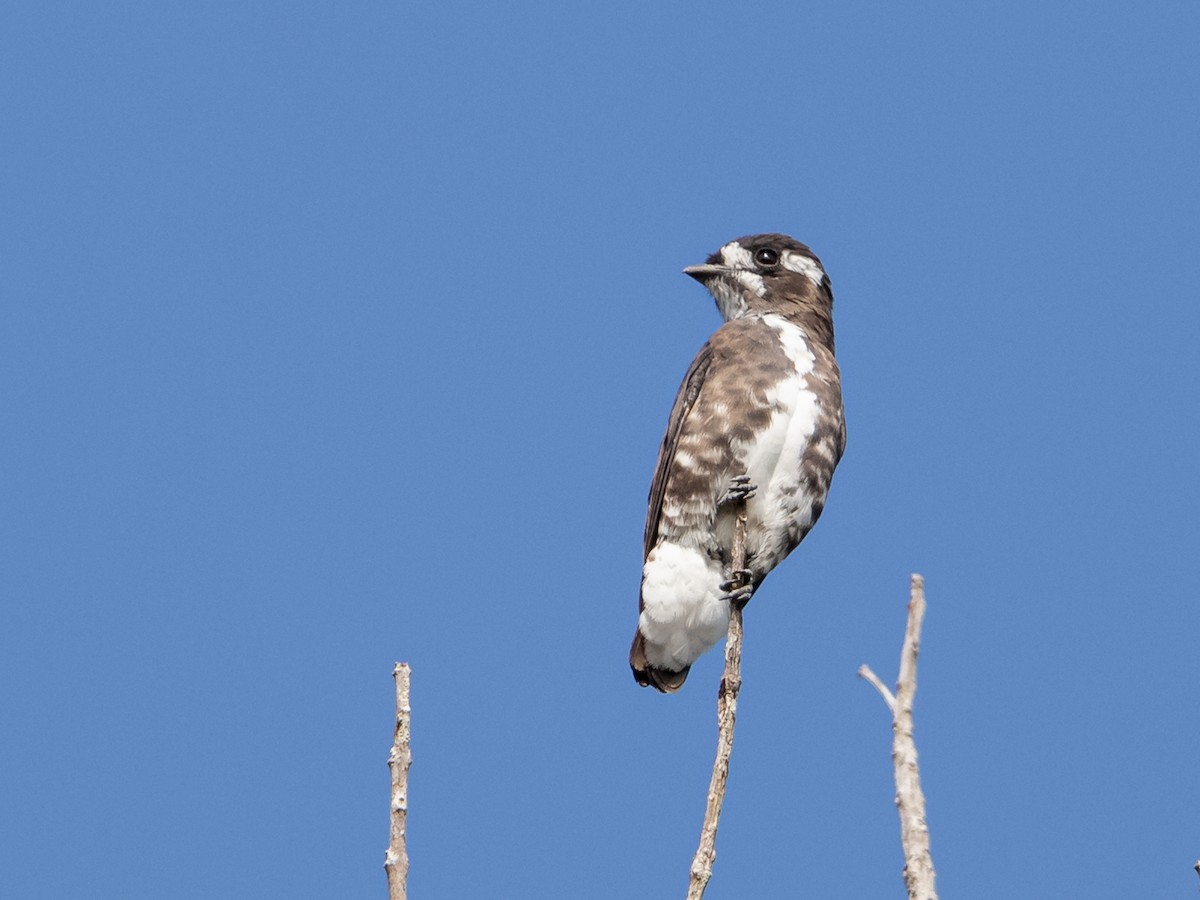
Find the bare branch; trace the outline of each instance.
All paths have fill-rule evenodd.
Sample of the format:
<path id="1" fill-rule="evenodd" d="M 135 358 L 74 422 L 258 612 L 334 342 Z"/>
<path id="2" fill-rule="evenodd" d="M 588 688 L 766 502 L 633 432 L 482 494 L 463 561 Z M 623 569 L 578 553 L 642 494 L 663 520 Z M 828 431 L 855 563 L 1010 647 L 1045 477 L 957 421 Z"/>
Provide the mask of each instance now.
<path id="1" fill-rule="evenodd" d="M 930 851 L 930 838 L 926 820 L 924 795 L 921 788 L 917 754 L 913 732 L 913 705 L 917 686 L 916 672 L 922 622 L 926 606 L 922 576 L 914 574 L 912 578 L 905 636 L 901 652 L 897 690 L 894 698 L 867 666 L 861 666 L 857 673 L 872 684 L 888 704 L 893 714 L 893 758 L 902 846 L 905 859 L 904 878 L 910 900 L 937 900 L 935 881 L 936 875 Z"/>
<path id="2" fill-rule="evenodd" d="M 393 744 L 388 761 L 391 778 L 391 798 L 390 839 L 385 858 L 389 900 L 406 900 L 409 863 L 406 845 L 406 823 L 408 800 L 408 773 L 411 762 L 411 719 L 410 696 L 411 666 L 404 663 L 396 663 L 393 671 L 396 693 L 396 719 Z"/>
<path id="3" fill-rule="evenodd" d="M 922 576 L 914 574 L 912 578 L 905 641 L 901 656 L 893 730 L 894 734 L 893 755 L 896 776 L 897 802 L 901 825 L 901 838 L 905 856 L 905 880 L 911 900 L 936 900 L 935 871 L 931 855 L 929 830 L 926 821 L 925 798 L 921 788 L 917 753 L 913 731 L 913 707 L 917 685 L 917 667 L 921 629 L 926 606 Z"/>
<path id="4" fill-rule="evenodd" d="M 894 717 L 896 710 L 896 699 L 892 693 L 873 672 L 868 665 L 862 664 L 857 671 L 858 676 L 869 682 L 877 691 Z"/>
<path id="5" fill-rule="evenodd" d="M 725 669 L 718 693 L 717 711 L 718 727 L 717 749 L 707 797 L 706 809 L 699 844 L 691 867 L 687 900 L 701 900 L 712 874 L 713 864 L 716 858 L 715 841 L 729 773 L 729 763 L 734 737 L 737 701 L 741 685 L 740 671 L 743 633 L 743 611 L 741 605 L 732 602 L 725 652 Z M 745 569 L 745 536 L 747 517 L 745 500 L 739 505 L 732 551 L 732 568 L 736 573 Z M 734 590 L 746 584 L 742 574 L 735 575 Z"/>

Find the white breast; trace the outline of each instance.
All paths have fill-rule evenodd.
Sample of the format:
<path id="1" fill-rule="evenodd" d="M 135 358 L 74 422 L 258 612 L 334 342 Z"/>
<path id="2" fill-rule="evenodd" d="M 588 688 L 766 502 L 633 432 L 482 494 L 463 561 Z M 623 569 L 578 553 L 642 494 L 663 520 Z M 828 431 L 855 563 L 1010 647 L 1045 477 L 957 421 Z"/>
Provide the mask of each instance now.
<path id="1" fill-rule="evenodd" d="M 759 490 L 749 504 L 751 531 L 747 537 L 748 545 L 758 557 L 756 568 L 774 566 L 779 560 L 789 527 L 799 518 L 807 526 L 811 521 L 811 498 L 804 497 L 799 489 L 802 456 L 814 432 L 820 412 L 816 395 L 807 388 L 806 378 L 813 370 L 815 359 L 803 330 L 780 316 L 767 314 L 762 320 L 775 330 L 794 369 L 769 392 L 769 399 L 776 408 L 768 427 L 744 452 L 747 473 Z"/>
<path id="2" fill-rule="evenodd" d="M 748 471 L 753 483 L 759 487 L 759 497 L 778 489 L 780 481 L 794 482 L 798 476 L 800 456 L 815 428 L 818 410 L 815 394 L 807 389 L 805 377 L 813 371 L 815 359 L 803 330 L 779 316 L 767 315 L 762 320 L 775 330 L 794 369 L 768 393 L 769 402 L 776 408 L 769 425 L 744 452 Z"/>

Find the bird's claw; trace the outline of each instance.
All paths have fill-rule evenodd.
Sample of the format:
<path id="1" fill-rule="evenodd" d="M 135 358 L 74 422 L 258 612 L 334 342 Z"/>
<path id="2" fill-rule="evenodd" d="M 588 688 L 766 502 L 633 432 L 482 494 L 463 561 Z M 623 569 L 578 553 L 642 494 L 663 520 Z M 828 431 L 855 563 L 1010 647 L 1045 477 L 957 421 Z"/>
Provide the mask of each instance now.
<path id="1" fill-rule="evenodd" d="M 730 578 L 719 585 L 719 589 L 724 592 L 729 592 L 740 586 L 749 584 L 753 574 L 749 568 L 733 570 Z"/>
<path id="2" fill-rule="evenodd" d="M 750 569 L 743 568 L 731 571 L 731 577 L 718 586 L 723 593 L 719 600 L 728 602 L 733 606 L 740 609 L 748 603 L 755 591 L 752 581 L 752 573 Z"/>
<path id="3" fill-rule="evenodd" d="M 742 475 L 732 478 L 727 492 L 720 501 L 720 506 L 733 502 L 749 500 L 756 492 L 757 486 L 751 483 L 750 475 Z"/>
<path id="4" fill-rule="evenodd" d="M 745 606 L 751 598 L 754 592 L 753 586 L 747 584 L 739 587 L 728 589 L 728 592 L 722 595 L 719 599 L 728 602 L 733 606 L 739 609 Z M 722 590 L 726 590 L 726 585 L 731 583 L 726 582 L 721 586 Z"/>

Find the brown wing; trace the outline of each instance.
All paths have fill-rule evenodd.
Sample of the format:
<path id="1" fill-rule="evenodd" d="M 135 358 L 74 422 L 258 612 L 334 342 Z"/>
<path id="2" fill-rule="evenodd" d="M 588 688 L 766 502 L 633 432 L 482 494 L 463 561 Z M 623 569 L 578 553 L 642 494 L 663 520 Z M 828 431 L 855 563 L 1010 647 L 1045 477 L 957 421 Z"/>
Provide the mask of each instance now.
<path id="1" fill-rule="evenodd" d="M 644 561 L 657 541 L 662 508 L 670 469 L 675 456 L 683 426 L 701 391 L 712 360 L 712 347 L 710 342 L 704 345 L 692 362 L 675 398 L 659 453 L 655 472 L 650 489 L 644 539 Z M 655 668 L 649 665 L 645 651 L 644 638 L 639 628 L 635 633 L 630 653 L 630 664 L 636 680 L 643 686 L 653 685 L 657 690 L 666 693 L 677 691 L 686 680 L 688 669 L 678 672 Z M 639 610 L 643 608 L 643 600 L 639 591 Z"/>
<path id="2" fill-rule="evenodd" d="M 712 360 L 713 353 L 711 341 L 703 346 L 692 362 L 677 394 L 658 456 L 656 469 L 650 490 L 644 538 L 644 561 L 657 541 L 661 513 L 669 472 L 676 453 L 679 436 L 685 422 L 701 391 Z"/>

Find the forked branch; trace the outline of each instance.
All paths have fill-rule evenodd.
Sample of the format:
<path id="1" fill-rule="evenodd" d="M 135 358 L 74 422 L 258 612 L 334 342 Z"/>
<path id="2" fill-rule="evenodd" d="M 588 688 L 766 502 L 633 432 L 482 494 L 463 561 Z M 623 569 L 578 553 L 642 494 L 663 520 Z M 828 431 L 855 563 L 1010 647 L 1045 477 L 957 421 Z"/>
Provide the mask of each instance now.
<path id="1" fill-rule="evenodd" d="M 930 838 L 925 816 L 925 799 L 921 788 L 917 754 L 913 732 L 913 706 L 917 685 L 916 672 L 922 622 L 926 606 L 922 576 L 914 574 L 912 578 L 906 630 L 901 655 L 896 694 L 892 695 L 867 665 L 859 667 L 858 674 L 874 686 L 887 704 L 893 716 L 893 758 L 896 788 L 896 803 L 899 814 L 902 846 L 905 859 L 904 878 L 910 900 L 936 900 L 935 873 L 930 850 Z"/>

